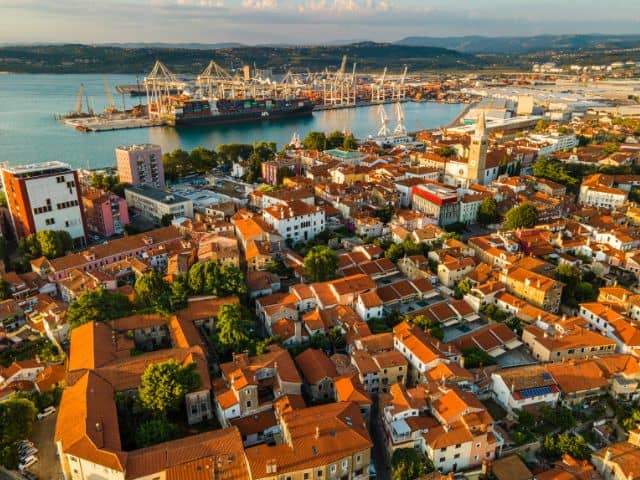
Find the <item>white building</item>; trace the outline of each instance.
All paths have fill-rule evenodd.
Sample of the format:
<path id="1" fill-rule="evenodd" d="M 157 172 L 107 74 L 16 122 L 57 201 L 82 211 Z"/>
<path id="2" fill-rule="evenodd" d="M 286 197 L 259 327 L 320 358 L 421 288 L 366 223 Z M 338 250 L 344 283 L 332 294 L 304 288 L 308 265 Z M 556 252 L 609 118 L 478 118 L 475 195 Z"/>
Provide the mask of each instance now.
<path id="1" fill-rule="evenodd" d="M 311 240 L 325 229 L 325 211 L 318 207 L 309 205 L 303 201 L 297 200 L 293 200 L 284 205 L 273 205 L 264 209 L 263 216 L 266 223 L 270 225 L 283 237 L 294 242 Z"/>
<path id="2" fill-rule="evenodd" d="M 546 403 L 555 406 L 561 395 L 560 389 L 550 373 L 541 364 L 505 370 L 491 374 L 493 396 L 496 401 L 510 413 L 515 410 L 519 410 L 528 405 Z"/>
<path id="3" fill-rule="evenodd" d="M 539 145 L 538 156 L 543 156 L 547 157 L 553 153 L 559 151 L 568 150 L 578 146 L 579 142 L 577 136 L 572 134 L 568 135 L 564 135 L 557 133 L 553 133 L 551 134 L 533 134 L 528 137 L 530 141 L 538 145 Z"/>
<path id="4" fill-rule="evenodd" d="M 146 217 L 154 221 L 159 222 L 166 215 L 170 215 L 174 218 L 182 217 L 193 218 L 193 202 L 189 199 L 176 194 L 172 194 L 152 187 L 144 186 L 128 187 L 125 191 L 125 197 L 130 208 L 136 210 Z"/>
<path id="5" fill-rule="evenodd" d="M 69 165 L 56 161 L 43 163 L 11 167 L 11 165 L 0 170 L 15 233 L 19 239 L 41 231 L 48 230 L 67 231 L 77 247 L 85 245 L 86 231 L 83 207 L 80 195 L 77 172 L 70 169 Z"/>

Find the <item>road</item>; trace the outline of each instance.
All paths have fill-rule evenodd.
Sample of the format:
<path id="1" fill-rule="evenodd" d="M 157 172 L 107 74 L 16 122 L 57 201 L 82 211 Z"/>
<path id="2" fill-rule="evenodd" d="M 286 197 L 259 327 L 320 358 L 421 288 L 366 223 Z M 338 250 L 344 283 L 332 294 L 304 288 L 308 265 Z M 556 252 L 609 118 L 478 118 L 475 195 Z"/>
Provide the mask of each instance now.
<path id="1" fill-rule="evenodd" d="M 370 430 L 374 446 L 372 450 L 372 460 L 375 466 L 377 475 L 376 480 L 390 480 L 390 475 L 388 470 L 385 443 L 385 436 L 380 423 L 378 415 L 378 400 L 377 395 L 373 394 L 373 403 L 371 411 L 370 426 Z"/>
<path id="2" fill-rule="evenodd" d="M 33 431 L 30 438 L 34 443 L 36 447 L 39 451 L 37 456 L 39 461 L 28 470 L 37 475 L 39 479 L 58 480 L 63 478 L 54 441 L 54 436 L 57 413 L 42 420 L 36 420 L 33 426 Z"/>

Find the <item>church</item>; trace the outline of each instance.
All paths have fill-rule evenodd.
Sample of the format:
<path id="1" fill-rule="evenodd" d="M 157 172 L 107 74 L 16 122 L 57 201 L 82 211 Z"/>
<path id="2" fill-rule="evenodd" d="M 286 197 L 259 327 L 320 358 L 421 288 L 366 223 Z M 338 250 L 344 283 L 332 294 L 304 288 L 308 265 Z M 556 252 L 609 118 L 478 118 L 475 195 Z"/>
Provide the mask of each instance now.
<path id="1" fill-rule="evenodd" d="M 504 151 L 499 151 L 492 154 L 488 152 L 488 135 L 486 127 L 486 120 L 484 112 L 481 112 L 477 120 L 474 132 L 471 136 L 470 143 L 466 153 L 466 158 L 457 157 L 447 161 L 444 174 L 444 183 L 460 188 L 467 188 L 473 184 L 487 185 L 497 178 L 499 170 L 500 164 L 504 157 Z"/>

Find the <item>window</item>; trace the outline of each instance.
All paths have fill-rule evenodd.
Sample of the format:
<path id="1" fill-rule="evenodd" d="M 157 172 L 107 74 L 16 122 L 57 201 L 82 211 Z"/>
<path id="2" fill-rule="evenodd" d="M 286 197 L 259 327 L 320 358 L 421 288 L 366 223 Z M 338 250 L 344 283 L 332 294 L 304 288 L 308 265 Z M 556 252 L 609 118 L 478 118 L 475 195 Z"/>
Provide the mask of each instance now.
<path id="1" fill-rule="evenodd" d="M 335 473 L 337 470 L 337 469 L 336 465 L 331 465 L 330 469 L 331 473 Z"/>
<path id="2" fill-rule="evenodd" d="M 454 457 L 454 459 L 456 459 L 460 458 L 460 454 L 455 454 Z"/>
<path id="3" fill-rule="evenodd" d="M 445 457 L 440 457 L 439 460 L 440 463 L 445 462 Z"/>

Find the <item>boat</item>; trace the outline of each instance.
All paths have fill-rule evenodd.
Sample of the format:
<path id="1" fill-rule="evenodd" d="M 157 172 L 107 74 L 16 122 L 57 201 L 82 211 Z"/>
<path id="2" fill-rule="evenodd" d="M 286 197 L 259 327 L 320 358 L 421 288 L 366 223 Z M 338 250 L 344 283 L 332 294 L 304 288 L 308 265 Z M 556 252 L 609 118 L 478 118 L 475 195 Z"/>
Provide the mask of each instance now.
<path id="1" fill-rule="evenodd" d="M 190 98 L 183 96 L 173 97 L 168 115 L 163 119 L 168 125 L 179 127 L 206 125 L 218 125 L 222 124 L 267 121 L 298 117 L 311 116 L 315 103 L 305 98 L 283 99 L 222 99 Z"/>

